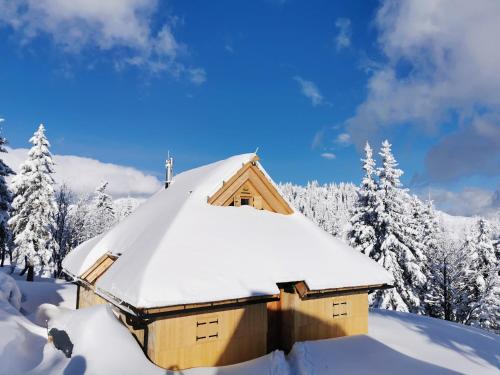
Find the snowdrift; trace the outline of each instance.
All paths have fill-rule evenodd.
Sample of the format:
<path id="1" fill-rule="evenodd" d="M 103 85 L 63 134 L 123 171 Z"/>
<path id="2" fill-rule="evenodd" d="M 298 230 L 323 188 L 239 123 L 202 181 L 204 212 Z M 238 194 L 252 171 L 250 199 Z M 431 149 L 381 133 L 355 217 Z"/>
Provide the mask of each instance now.
<path id="1" fill-rule="evenodd" d="M 409 314 L 375 309 L 370 311 L 369 334 L 344 338 L 297 343 L 287 357 L 296 375 L 357 374 L 403 374 L 407 375 L 418 374 L 498 374 L 500 361 L 500 336 L 477 329 L 436 319 Z"/>
<path id="2" fill-rule="evenodd" d="M 216 368 L 200 368 L 181 371 L 186 375 L 247 375 L 374 374 L 498 374 L 500 359 L 500 336 L 477 329 L 430 318 L 410 314 L 379 310 L 371 310 L 370 315 L 370 334 L 343 338 L 297 343 L 286 358 L 283 352 L 277 351 L 260 358 L 236 365 Z M 79 310 L 65 308 L 75 302 L 68 296 L 74 296 L 74 285 L 45 282 L 23 283 L 21 290 L 11 277 L 0 272 L 0 374 L 10 375 L 25 374 L 136 374 L 153 375 L 182 373 L 167 371 L 152 364 L 144 355 L 141 349 L 129 332 L 117 319 L 109 306 L 102 305 Z M 73 346 L 72 358 L 66 358 L 64 353 L 47 340 L 47 333 L 52 327 L 67 334 Z M 50 300 L 57 305 L 42 303 Z M 19 305 L 26 316 L 19 312 Z"/>

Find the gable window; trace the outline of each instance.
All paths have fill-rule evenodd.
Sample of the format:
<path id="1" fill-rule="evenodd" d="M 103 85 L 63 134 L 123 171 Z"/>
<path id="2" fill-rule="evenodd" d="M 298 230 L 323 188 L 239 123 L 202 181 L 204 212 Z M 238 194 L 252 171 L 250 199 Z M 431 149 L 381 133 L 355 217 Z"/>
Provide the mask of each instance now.
<path id="1" fill-rule="evenodd" d="M 250 205 L 250 198 L 241 198 L 241 206 L 246 206 Z"/>

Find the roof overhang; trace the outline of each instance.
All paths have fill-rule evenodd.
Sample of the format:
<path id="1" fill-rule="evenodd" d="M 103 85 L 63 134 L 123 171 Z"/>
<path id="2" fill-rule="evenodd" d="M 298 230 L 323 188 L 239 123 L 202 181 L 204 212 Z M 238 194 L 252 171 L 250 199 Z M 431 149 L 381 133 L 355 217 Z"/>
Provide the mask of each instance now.
<path id="1" fill-rule="evenodd" d="M 169 316 L 184 315 L 215 309 L 234 308 L 241 307 L 245 305 L 275 301 L 279 299 L 279 295 L 265 295 L 231 299 L 218 301 L 175 305 L 169 306 L 145 308 L 135 307 L 125 302 L 120 300 L 99 288 L 95 288 L 95 293 L 121 310 L 141 319 L 146 320 Z"/>
<path id="2" fill-rule="evenodd" d="M 144 308 L 135 307 L 125 302 L 96 287 L 95 293 L 115 306 L 119 309 L 140 319 L 147 320 L 168 316 L 185 315 L 214 309 L 233 308 L 237 308 L 246 305 L 258 303 L 265 303 L 279 300 L 279 295 L 264 295 L 239 298 L 208 302 L 175 305 L 169 306 Z M 299 295 L 303 299 L 328 298 L 329 296 L 368 292 L 379 289 L 388 289 L 394 286 L 387 284 L 378 284 L 316 290 L 310 290 L 305 281 L 295 281 L 297 282 L 278 283 L 278 286 L 291 285 Z M 85 283 L 85 281 L 79 279 L 79 281 Z"/>
<path id="3" fill-rule="evenodd" d="M 330 296 L 337 295 L 350 294 L 358 292 L 370 292 L 374 290 L 387 289 L 393 288 L 393 286 L 388 284 L 377 284 L 345 287 L 313 290 L 310 289 L 305 281 L 299 281 L 294 283 L 295 289 L 301 298 L 303 299 L 324 298 Z"/>

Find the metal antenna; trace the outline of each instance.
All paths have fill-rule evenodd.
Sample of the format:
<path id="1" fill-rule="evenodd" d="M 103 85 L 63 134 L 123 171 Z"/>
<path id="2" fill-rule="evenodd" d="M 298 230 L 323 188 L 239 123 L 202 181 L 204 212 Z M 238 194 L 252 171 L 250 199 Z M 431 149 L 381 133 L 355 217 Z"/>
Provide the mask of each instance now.
<path id="1" fill-rule="evenodd" d="M 165 185 L 165 189 L 168 188 L 172 181 L 173 177 L 173 157 L 170 156 L 170 152 L 168 151 L 167 155 L 167 159 L 165 163 L 166 170 Z"/>
<path id="2" fill-rule="evenodd" d="M 254 154 L 258 154 L 257 153 L 259 149 L 259 147 L 257 147 L 254 153 Z"/>

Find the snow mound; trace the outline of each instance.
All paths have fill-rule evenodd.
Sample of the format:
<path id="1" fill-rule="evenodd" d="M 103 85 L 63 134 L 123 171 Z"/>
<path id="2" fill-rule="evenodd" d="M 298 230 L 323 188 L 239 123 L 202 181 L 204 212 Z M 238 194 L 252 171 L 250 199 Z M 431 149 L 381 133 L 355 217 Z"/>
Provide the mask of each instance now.
<path id="1" fill-rule="evenodd" d="M 299 375 L 317 375 L 337 373 L 342 374 L 403 374 L 407 375 L 418 374 L 498 374 L 500 362 L 500 336 L 477 329 L 436 319 L 409 314 L 383 310 L 372 310 L 370 314 L 369 334 L 335 339 L 296 343 L 288 357 L 293 373 Z"/>
<path id="2" fill-rule="evenodd" d="M 4 301 L 8 303 L 18 310 L 20 309 L 21 305 L 21 300 L 22 294 L 14 279 L 8 275 L 0 271 L 0 301 Z"/>
<path id="3" fill-rule="evenodd" d="M 73 346 L 72 358 L 68 360 L 65 371 L 69 373 L 102 374 L 135 374 L 148 375 L 165 374 L 165 370 L 154 365 L 147 359 L 139 346 L 126 327 L 117 319 L 109 305 L 100 305 L 73 311 L 62 311 L 58 314 L 51 312 L 48 324 L 48 330 L 55 328 L 68 334 Z M 251 375 L 255 374 L 270 375 L 288 375 L 288 368 L 283 352 L 277 351 L 257 359 L 236 365 L 216 368 L 199 368 L 181 371 L 186 375 Z M 174 375 L 178 372 L 166 372 Z"/>
<path id="4" fill-rule="evenodd" d="M 0 374 L 10 375 L 25 374 L 30 373 L 45 360 L 53 363 L 57 361 L 58 354 L 53 351 L 46 351 L 45 348 L 47 342 L 46 329 L 34 324 L 20 313 L 19 308 L 21 301 L 21 293 L 15 282 L 11 277 L 0 272 Z"/>
<path id="5" fill-rule="evenodd" d="M 73 303 L 73 299 L 65 300 L 70 293 L 63 293 L 48 282 L 26 283 L 22 288 L 26 293 L 26 298 L 11 297 L 20 293 L 12 277 L 0 273 L 0 375 L 15 375 L 22 374 L 43 375 L 62 374 L 73 375 L 88 374 L 195 375 L 260 375 L 385 374 L 427 374 L 498 374 L 500 359 L 500 336 L 481 330 L 440 320 L 404 313 L 375 309 L 370 312 L 369 334 L 335 339 L 297 343 L 286 359 L 283 352 L 277 351 L 256 359 L 232 366 L 190 369 L 179 372 L 167 371 L 152 364 L 146 357 L 125 326 L 120 323 L 109 306 L 101 305 L 79 310 L 73 310 L 62 307 Z M 70 339 L 73 351 L 71 358 L 66 358 L 63 352 L 47 341 L 47 332 L 54 327 Z M 21 310 L 33 315 L 36 311 L 39 326 L 26 318 L 10 301 L 21 302 Z M 46 304 L 42 301 L 53 301 L 59 305 Z M 71 288 L 65 283 L 63 288 Z"/>

